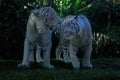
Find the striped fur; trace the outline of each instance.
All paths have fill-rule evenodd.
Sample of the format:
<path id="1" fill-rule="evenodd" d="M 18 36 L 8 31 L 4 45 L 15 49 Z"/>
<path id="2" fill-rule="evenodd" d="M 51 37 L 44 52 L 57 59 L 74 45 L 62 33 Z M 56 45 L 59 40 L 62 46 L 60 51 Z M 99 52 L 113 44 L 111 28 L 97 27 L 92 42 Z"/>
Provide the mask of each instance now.
<path id="1" fill-rule="evenodd" d="M 59 42 L 59 45 L 57 46 L 57 48 L 56 48 L 56 53 L 55 54 L 56 54 L 56 60 L 60 60 L 66 62 L 66 63 L 69 63 L 70 62 L 70 57 L 69 57 L 69 40 L 65 40 L 65 39 L 63 39 L 63 32 L 62 32 L 63 28 L 65 27 L 61 25 L 57 27 L 58 32 L 59 32 L 60 36 L 59 36 L 60 42 Z M 68 20 L 73 20 L 75 16 L 71 15 L 64 18 L 63 18 L 64 23 L 67 22 Z M 64 54 L 62 55 L 62 53 Z M 63 57 L 62 57 L 63 56 Z"/>
<path id="2" fill-rule="evenodd" d="M 33 10 L 30 15 L 27 23 L 26 36 L 24 43 L 24 51 L 22 63 L 19 64 L 18 67 L 29 68 L 30 66 L 30 58 L 31 54 L 33 57 L 34 51 L 34 49 L 36 45 L 38 50 L 39 48 L 38 52 L 40 52 L 41 49 L 43 52 L 44 63 L 43 65 L 44 67 L 49 69 L 54 68 L 53 65 L 50 64 L 50 56 L 51 48 L 52 44 L 51 46 L 52 41 L 51 43 L 52 32 L 57 26 L 57 25 L 61 23 L 61 19 L 57 14 L 54 9 L 53 9 L 50 7 L 41 7 L 43 8 Z"/>
<path id="3" fill-rule="evenodd" d="M 62 27 L 63 27 L 61 31 L 63 32 L 61 32 L 62 34 L 62 39 L 64 39 L 60 41 L 68 40 L 66 41 L 68 41 L 68 45 L 66 45 L 68 46 L 64 45 L 64 42 L 60 42 L 62 43 L 58 46 L 62 45 L 69 48 L 68 50 L 70 50 L 66 53 L 63 53 L 69 56 L 70 57 L 70 61 L 71 61 L 74 68 L 79 69 L 80 67 L 79 59 L 78 59 L 76 55 L 78 51 L 79 48 L 84 51 L 83 66 L 85 68 L 92 68 L 92 63 L 91 65 L 90 60 L 92 49 L 92 31 L 91 26 L 87 18 L 83 15 L 79 15 L 77 16 L 69 16 L 65 17 L 63 22 L 62 23 Z"/>

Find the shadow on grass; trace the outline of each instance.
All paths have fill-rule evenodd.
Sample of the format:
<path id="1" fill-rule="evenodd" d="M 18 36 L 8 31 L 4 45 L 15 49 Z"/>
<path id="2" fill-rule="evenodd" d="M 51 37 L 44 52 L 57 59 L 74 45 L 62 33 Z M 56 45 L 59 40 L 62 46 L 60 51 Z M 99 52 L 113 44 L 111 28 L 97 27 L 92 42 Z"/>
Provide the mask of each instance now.
<path id="1" fill-rule="evenodd" d="M 105 59 L 99 58 L 97 59 L 92 60 L 93 65 L 94 65 L 93 69 L 104 70 L 120 70 L 120 61 L 119 63 L 120 59 L 114 59 L 116 58 L 112 59 L 109 58 Z M 17 66 L 20 62 L 21 61 L 9 60 L 0 60 L 0 64 L 1 64 L 0 66 L 0 70 L 11 70 L 18 69 Z M 61 61 L 57 61 L 53 59 L 51 61 L 51 65 L 52 63 L 55 67 L 55 69 L 71 69 L 69 70 L 73 69 L 73 67 L 71 63 L 65 63 Z M 31 63 L 31 64 L 30 68 L 33 69 L 41 69 L 42 68 L 42 64 L 44 63 Z M 83 68 L 82 67 L 82 66 L 81 65 L 80 69 L 85 69 Z"/>
<path id="2" fill-rule="evenodd" d="M 96 59 L 92 59 L 92 62 L 94 66 L 93 69 L 83 69 L 81 66 L 80 70 L 74 70 L 71 63 L 65 63 L 61 61 L 57 61 L 53 59 L 51 61 L 51 65 L 52 63 L 55 67 L 55 69 L 54 70 L 50 70 L 44 69 L 42 67 L 42 63 L 38 64 L 39 63 L 32 63 L 30 68 L 28 69 L 21 69 L 17 68 L 17 66 L 20 62 L 21 61 L 9 60 L 0 60 L 0 80 L 107 80 L 105 79 L 110 80 L 120 80 L 120 75 L 119 77 L 120 71 L 120 59 L 106 58 L 100 58 Z"/>

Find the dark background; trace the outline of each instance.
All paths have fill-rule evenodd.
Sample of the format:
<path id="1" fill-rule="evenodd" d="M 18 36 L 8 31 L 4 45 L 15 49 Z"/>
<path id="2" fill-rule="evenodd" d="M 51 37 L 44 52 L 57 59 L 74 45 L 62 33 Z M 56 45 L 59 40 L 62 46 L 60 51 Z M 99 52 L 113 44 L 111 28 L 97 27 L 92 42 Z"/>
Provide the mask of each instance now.
<path id="1" fill-rule="evenodd" d="M 68 15 L 77 15 L 82 13 L 83 14 L 86 16 L 87 16 L 91 23 L 93 31 L 93 52 L 92 57 L 96 58 L 99 57 L 120 57 L 120 4 L 117 3 L 112 1 L 100 0 L 101 1 L 97 0 L 1 0 L 0 3 L 0 58 L 7 59 L 21 59 L 23 54 L 23 50 L 24 46 L 23 45 L 25 37 L 26 28 L 26 24 L 28 19 L 28 17 L 32 9 L 39 8 L 43 6 L 47 5 L 47 3 L 50 3 L 51 5 L 57 12 L 61 17 L 64 17 Z M 53 44 L 51 56 L 54 57 L 55 57 L 55 52 L 54 54 L 57 45 L 58 45 L 59 40 L 56 32 L 55 33 L 54 31 L 52 41 L 53 39 Z M 80 50 L 78 53 L 82 53 Z"/>

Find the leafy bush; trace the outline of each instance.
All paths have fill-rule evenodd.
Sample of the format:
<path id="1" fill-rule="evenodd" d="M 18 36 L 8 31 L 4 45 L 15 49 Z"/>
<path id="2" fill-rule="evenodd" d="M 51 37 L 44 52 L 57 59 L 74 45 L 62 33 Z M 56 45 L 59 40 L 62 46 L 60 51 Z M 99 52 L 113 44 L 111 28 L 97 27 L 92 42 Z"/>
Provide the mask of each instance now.
<path id="1" fill-rule="evenodd" d="M 120 37 L 119 33 L 120 31 L 120 25 L 118 23 L 120 20 L 119 18 L 118 20 L 118 16 L 120 19 L 120 15 L 117 13 L 120 13 L 120 9 L 119 5 L 117 5 L 111 2 L 108 2 L 104 0 L 102 2 L 102 0 L 96 3 L 94 3 L 94 4 L 88 11 L 87 9 L 87 14 L 91 21 L 92 26 L 93 30 L 93 53 L 94 55 L 92 56 L 100 56 L 109 57 L 107 56 L 112 57 L 120 57 L 120 39 L 119 41 Z"/>

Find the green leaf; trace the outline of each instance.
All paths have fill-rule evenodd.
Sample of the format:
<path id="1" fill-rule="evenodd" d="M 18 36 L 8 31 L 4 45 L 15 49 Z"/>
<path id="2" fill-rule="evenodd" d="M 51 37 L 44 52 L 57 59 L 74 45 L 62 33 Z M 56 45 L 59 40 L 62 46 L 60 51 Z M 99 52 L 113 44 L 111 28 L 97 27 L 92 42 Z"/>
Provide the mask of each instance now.
<path id="1" fill-rule="evenodd" d="M 87 9 L 92 7 L 93 5 L 94 4 L 90 4 L 78 10 L 77 12 L 80 12 Z"/>
<path id="2" fill-rule="evenodd" d="M 76 0 L 74 7 L 74 9 L 78 9 L 79 5 L 80 7 L 81 1 L 82 0 Z"/>

